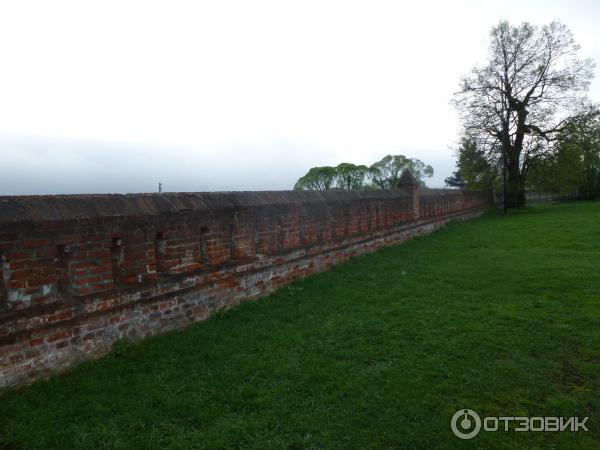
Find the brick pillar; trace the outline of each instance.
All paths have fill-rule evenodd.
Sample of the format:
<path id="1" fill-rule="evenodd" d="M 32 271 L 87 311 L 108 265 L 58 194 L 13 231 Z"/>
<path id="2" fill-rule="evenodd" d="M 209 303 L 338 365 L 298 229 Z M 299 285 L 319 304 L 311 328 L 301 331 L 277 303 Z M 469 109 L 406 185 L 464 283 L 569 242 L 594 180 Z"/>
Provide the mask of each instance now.
<path id="1" fill-rule="evenodd" d="M 407 170 L 405 170 L 402 175 L 396 187 L 400 189 L 404 189 L 411 195 L 412 201 L 412 212 L 413 220 L 418 221 L 420 217 L 420 208 L 419 189 L 419 185 L 417 181 L 411 173 Z"/>

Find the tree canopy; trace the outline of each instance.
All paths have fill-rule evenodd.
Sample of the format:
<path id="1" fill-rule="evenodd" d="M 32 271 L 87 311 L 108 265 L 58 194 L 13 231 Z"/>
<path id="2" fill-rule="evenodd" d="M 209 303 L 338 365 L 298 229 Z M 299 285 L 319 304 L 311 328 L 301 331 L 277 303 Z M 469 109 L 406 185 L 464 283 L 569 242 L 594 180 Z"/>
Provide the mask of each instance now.
<path id="1" fill-rule="evenodd" d="M 364 180 L 369 168 L 363 165 L 356 165 L 349 163 L 341 163 L 336 168 L 336 179 L 337 187 L 344 190 L 361 189 L 364 185 Z"/>
<path id="2" fill-rule="evenodd" d="M 600 197 L 600 116 L 595 116 L 586 121 L 574 124 L 561 133 L 557 146 L 557 150 L 550 156 L 539 161 L 532 169 L 528 185 L 533 189 L 565 194 L 577 193 L 582 198 L 591 199 Z"/>
<path id="3" fill-rule="evenodd" d="M 415 158 L 408 158 L 403 155 L 388 155 L 369 167 L 369 173 L 371 180 L 373 186 L 382 189 L 387 189 L 396 187 L 404 170 L 408 170 L 422 186 L 424 183 L 423 178 L 433 176 L 433 168 L 429 165 L 427 165 L 420 160 Z"/>
<path id="4" fill-rule="evenodd" d="M 460 145 L 457 150 L 457 169 L 452 176 L 445 178 L 446 186 L 473 189 L 496 189 L 499 187 L 500 175 L 501 170 L 487 159 L 484 151 L 477 146 L 477 142 L 473 139 L 464 136 Z"/>
<path id="5" fill-rule="evenodd" d="M 309 170 L 307 174 L 300 178 L 295 185 L 293 189 L 300 190 L 304 189 L 311 190 L 327 190 L 331 189 L 335 181 L 337 174 L 335 167 L 325 166 L 321 167 L 314 167 Z"/>

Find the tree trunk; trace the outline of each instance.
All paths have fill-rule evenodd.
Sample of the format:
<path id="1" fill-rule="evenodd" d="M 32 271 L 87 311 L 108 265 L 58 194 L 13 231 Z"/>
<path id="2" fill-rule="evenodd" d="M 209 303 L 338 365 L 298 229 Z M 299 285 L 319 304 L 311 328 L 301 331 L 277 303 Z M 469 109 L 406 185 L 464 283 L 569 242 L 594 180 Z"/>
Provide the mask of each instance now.
<path id="1" fill-rule="evenodd" d="M 507 178 L 506 207 L 511 208 L 522 207 L 525 203 L 525 198 L 524 185 L 520 171 L 518 158 L 509 158 L 507 170 Z"/>

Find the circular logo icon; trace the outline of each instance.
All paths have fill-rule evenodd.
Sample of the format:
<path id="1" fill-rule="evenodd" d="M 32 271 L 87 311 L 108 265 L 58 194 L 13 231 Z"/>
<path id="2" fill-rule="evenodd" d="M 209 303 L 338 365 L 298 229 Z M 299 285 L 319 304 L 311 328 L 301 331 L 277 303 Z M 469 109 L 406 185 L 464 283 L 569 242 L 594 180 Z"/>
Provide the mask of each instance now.
<path id="1" fill-rule="evenodd" d="M 468 409 L 461 409 L 454 414 L 451 420 L 451 429 L 456 436 L 462 439 L 471 439 L 479 433 L 481 428 L 481 420 L 479 415 L 475 411 Z"/>

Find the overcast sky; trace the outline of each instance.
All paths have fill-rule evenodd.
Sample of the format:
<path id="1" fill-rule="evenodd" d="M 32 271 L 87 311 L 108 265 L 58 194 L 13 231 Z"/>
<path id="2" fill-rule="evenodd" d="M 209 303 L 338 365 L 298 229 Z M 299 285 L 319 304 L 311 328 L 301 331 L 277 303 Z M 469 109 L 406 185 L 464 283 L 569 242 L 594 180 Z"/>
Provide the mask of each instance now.
<path id="1" fill-rule="evenodd" d="M 439 187 L 454 168 L 454 150 L 460 128 L 456 114 L 449 103 L 461 76 L 485 58 L 489 29 L 501 19 L 544 24 L 558 18 L 570 27 L 581 46 L 581 55 L 600 61 L 600 4 L 598 0 L 580 1 L 359 1 L 226 1 L 129 0 L 19 1 L 0 1 L 0 195 L 53 193 L 152 192 L 161 181 L 166 191 L 289 189 L 310 167 L 348 162 L 369 164 L 392 152 L 419 158 L 433 166 L 436 174 L 427 184 Z M 591 100 L 600 101 L 600 80 L 595 80 L 590 89 Z"/>

